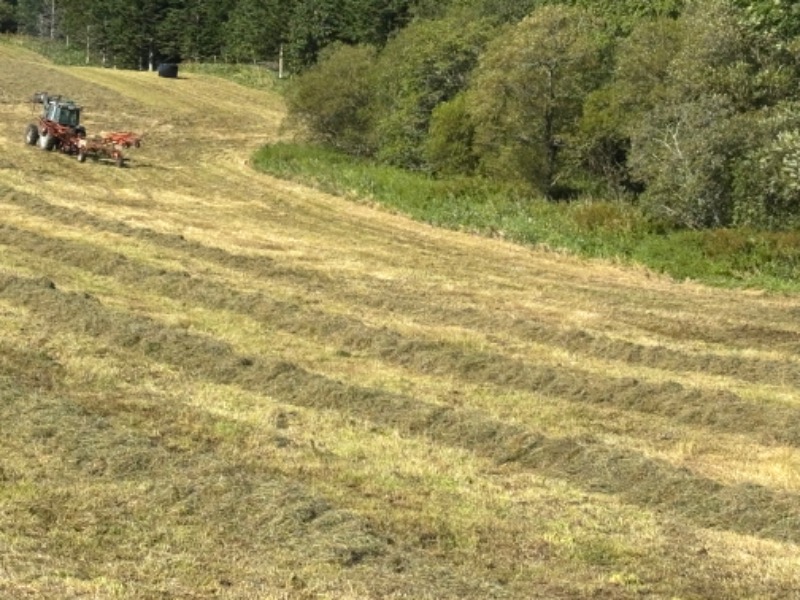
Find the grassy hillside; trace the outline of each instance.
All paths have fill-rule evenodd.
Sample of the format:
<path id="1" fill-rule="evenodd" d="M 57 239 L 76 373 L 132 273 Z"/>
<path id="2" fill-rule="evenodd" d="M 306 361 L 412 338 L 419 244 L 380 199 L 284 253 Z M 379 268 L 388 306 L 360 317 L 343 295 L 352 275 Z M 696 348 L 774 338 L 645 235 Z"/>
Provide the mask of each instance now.
<path id="1" fill-rule="evenodd" d="M 20 48 L 0 44 L 0 598 L 644 598 L 784 598 L 800 586 L 800 298 L 678 284 L 649 272 L 526 249 L 504 242 L 438 229 L 255 172 L 248 163 L 258 145 L 278 140 L 283 111 L 280 97 L 199 73 L 168 81 L 147 73 L 54 66 Z M 23 129 L 33 116 L 26 98 L 42 88 L 71 96 L 83 104 L 88 132 L 129 128 L 146 136 L 125 170 L 24 146 Z"/>
<path id="2" fill-rule="evenodd" d="M 710 285 L 792 292 L 800 292 L 800 231 L 769 231 L 746 228 L 730 229 L 670 230 L 647 218 L 640 208 L 623 200 L 580 199 L 567 202 L 553 202 L 507 183 L 472 177 L 436 177 L 351 156 L 317 145 L 294 142 L 283 142 L 260 147 L 254 158 L 255 167 L 267 173 L 300 182 L 359 201 L 368 201 L 433 225 L 498 237 L 518 243 L 566 251 L 588 258 L 604 258 L 644 267 L 680 280 L 689 279 Z"/>

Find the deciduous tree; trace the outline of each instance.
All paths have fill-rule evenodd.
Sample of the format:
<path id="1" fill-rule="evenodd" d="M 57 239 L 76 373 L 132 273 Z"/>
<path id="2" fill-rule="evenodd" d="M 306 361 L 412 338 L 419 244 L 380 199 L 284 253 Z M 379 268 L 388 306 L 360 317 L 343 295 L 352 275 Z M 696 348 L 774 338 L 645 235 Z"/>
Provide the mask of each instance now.
<path id="1" fill-rule="evenodd" d="M 295 122 L 305 126 L 312 139 L 353 154 L 367 154 L 371 152 L 370 140 L 371 119 L 369 108 L 373 100 L 373 88 L 371 84 L 376 52 L 374 48 L 366 45 L 354 46 L 336 44 L 324 52 L 319 63 L 311 67 L 298 77 L 288 96 L 290 115 Z"/>
<path id="2" fill-rule="evenodd" d="M 387 162 L 409 168 L 425 167 L 424 148 L 433 110 L 466 88 L 469 78 L 487 41 L 491 36 L 492 28 L 486 21 L 476 20 L 465 22 L 455 15 L 447 18 L 412 23 L 389 41 L 380 56 L 377 68 L 375 114 L 375 134 L 379 157 Z"/>
<path id="3" fill-rule="evenodd" d="M 608 77 L 610 69 L 607 59 L 607 41 L 602 34 L 603 29 L 597 18 L 582 9 L 563 6 L 548 6 L 538 9 L 518 24 L 508 29 L 491 43 L 481 62 L 467 96 L 467 102 L 475 123 L 475 144 L 482 171 L 491 176 L 524 181 L 548 194 L 556 192 L 558 181 L 558 155 L 564 141 L 577 124 L 585 97 Z"/>

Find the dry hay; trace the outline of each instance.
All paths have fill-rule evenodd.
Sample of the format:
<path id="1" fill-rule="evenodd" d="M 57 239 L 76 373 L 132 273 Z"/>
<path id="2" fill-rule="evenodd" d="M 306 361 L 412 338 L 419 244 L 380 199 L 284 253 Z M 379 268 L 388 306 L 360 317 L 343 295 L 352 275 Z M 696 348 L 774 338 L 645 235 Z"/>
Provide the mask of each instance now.
<path id="1" fill-rule="evenodd" d="M 278 139 L 281 99 L 200 75 L 168 82 L 146 73 L 57 68 L 8 44 L 0 44 L 2 90 L 19 89 L 19 101 L 4 92 L 0 142 L 8 168 L 0 168 L 0 422 L 10 424 L 0 444 L 0 553 L 0 597 L 296 597 L 300 598 L 781 597 L 799 586 L 796 552 L 800 527 L 800 335 L 798 298 L 710 289 L 629 270 L 432 228 L 253 172 L 247 166 L 249 152 L 264 140 Z M 71 95 L 87 107 L 87 126 L 133 129 L 149 136 L 127 170 L 88 164 L 21 145 L 30 86 Z"/>

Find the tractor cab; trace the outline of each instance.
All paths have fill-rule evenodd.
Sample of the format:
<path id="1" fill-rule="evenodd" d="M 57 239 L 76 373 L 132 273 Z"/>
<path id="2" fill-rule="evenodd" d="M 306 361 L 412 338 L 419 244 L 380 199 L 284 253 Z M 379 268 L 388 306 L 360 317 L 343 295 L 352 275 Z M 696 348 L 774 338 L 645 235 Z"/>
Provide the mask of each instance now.
<path id="1" fill-rule="evenodd" d="M 54 100 L 46 104 L 44 108 L 44 118 L 58 123 L 73 129 L 77 128 L 80 122 L 80 107 L 69 101 Z"/>
<path id="2" fill-rule="evenodd" d="M 44 105 L 43 106 L 41 118 L 75 130 L 79 128 L 81 107 L 76 104 L 71 100 L 65 99 L 60 96 L 52 96 L 45 92 L 39 92 L 34 95 L 32 102 Z"/>

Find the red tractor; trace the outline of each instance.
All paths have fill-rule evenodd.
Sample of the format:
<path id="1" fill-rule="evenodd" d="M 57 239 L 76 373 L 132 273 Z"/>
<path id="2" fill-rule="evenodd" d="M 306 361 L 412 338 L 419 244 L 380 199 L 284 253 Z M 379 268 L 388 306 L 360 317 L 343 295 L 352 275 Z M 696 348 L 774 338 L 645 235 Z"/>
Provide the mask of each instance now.
<path id="1" fill-rule="evenodd" d="M 70 100 L 57 96 L 52 96 L 45 92 L 35 93 L 31 101 L 35 104 L 42 104 L 43 108 L 37 124 L 31 123 L 26 129 L 25 140 L 28 145 L 37 145 L 44 150 L 57 150 L 70 155 L 75 155 L 80 162 L 84 162 L 88 156 L 98 159 L 103 157 L 112 159 L 119 166 L 123 166 L 125 160 L 121 149 L 140 146 L 141 137 L 131 132 L 115 132 L 87 139 L 86 130 L 80 123 L 81 107 Z"/>

